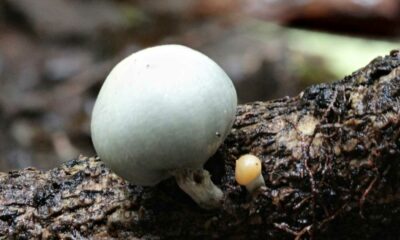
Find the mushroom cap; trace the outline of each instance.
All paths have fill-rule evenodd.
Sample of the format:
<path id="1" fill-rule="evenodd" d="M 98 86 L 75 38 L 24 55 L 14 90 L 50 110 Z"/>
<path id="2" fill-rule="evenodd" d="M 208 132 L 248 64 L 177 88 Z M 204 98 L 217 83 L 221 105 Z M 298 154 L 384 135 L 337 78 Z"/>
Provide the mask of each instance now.
<path id="1" fill-rule="evenodd" d="M 237 182 L 241 185 L 246 185 L 248 184 L 257 178 L 261 173 L 261 160 L 257 157 L 253 155 L 249 154 L 248 154 L 241 156 L 237 161 L 236 159 L 235 177 Z"/>
<path id="2" fill-rule="evenodd" d="M 237 101 L 236 92 L 232 82 L 225 72 L 212 60 L 203 54 L 190 48 L 179 45 L 163 45 L 142 50 L 135 53 L 126 58 L 116 65 L 103 84 L 93 109 L 91 125 L 92 140 L 96 151 L 100 158 L 117 174 L 134 184 L 146 186 L 153 185 L 168 177 L 171 170 L 190 168 L 200 168 L 216 151 L 232 127 L 236 111 Z"/>

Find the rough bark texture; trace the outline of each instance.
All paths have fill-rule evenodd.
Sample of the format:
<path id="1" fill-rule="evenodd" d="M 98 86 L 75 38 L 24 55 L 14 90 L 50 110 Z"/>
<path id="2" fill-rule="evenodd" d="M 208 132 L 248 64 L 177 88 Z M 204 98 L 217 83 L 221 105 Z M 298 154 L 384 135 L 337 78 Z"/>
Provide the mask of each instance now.
<path id="1" fill-rule="evenodd" d="M 221 208 L 213 211 L 206 211 L 196 206 L 191 199 L 179 189 L 172 178 L 152 188 L 133 186 L 109 171 L 99 159 L 83 157 L 70 161 L 55 169 L 43 172 L 31 168 L 0 174 L 0 234 L 6 238 L 33 239 L 131 238 L 152 239 L 176 238 L 293 239 L 358 239 L 397 239 L 400 235 L 400 145 L 400 57 L 398 51 L 392 51 L 389 57 L 377 58 L 364 68 L 336 83 L 311 86 L 296 97 L 267 102 L 257 102 L 239 106 L 233 130 L 219 150 L 205 166 L 213 176 L 213 181 L 223 190 L 225 197 Z M 267 186 L 251 196 L 246 192 L 245 188 L 237 185 L 234 178 L 235 161 L 240 155 L 251 152 L 263 160 L 263 175 Z"/>

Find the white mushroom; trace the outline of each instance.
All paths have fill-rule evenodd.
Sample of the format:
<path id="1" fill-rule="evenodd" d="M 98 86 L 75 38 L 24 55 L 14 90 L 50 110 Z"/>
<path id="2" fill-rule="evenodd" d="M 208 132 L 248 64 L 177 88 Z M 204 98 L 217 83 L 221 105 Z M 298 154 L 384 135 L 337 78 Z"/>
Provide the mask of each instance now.
<path id="1" fill-rule="evenodd" d="M 178 45 L 165 45 L 145 49 L 135 53 L 120 62 L 111 72 L 105 81 L 100 91 L 93 110 L 91 126 L 92 138 L 97 154 L 113 171 L 133 184 L 145 186 L 152 186 L 172 175 L 176 178 L 178 185 L 187 193 L 201 206 L 205 208 L 213 208 L 219 206 L 223 195 L 221 190 L 211 182 L 210 175 L 202 166 L 216 151 L 232 127 L 237 105 L 236 91 L 230 79 L 222 69 L 212 60 L 203 54 L 190 48 Z"/>

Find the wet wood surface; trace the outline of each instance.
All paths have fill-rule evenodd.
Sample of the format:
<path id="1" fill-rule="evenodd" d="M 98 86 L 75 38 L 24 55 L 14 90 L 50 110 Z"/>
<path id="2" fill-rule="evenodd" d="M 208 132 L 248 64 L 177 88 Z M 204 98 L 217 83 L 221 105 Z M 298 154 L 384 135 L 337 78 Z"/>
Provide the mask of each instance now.
<path id="1" fill-rule="evenodd" d="M 400 218 L 400 98 L 400 55 L 398 51 L 392 51 L 389 56 L 377 58 L 365 67 L 335 83 L 311 86 L 295 97 L 240 105 L 232 131 L 218 151 L 204 166 L 211 173 L 213 180 L 224 192 L 224 200 L 220 209 L 209 211 L 200 208 L 178 188 L 173 179 L 167 180 L 154 187 L 133 186 L 111 172 L 98 158 L 81 156 L 49 171 L 41 171 L 31 168 L 0 174 L 0 234 L 2 238 L 31 239 L 107 239 L 111 238 L 142 239 L 220 238 L 231 239 L 378 239 L 395 239 L 400 233 L 398 226 Z M 252 195 L 236 183 L 234 177 L 235 159 L 246 153 L 255 154 L 263 160 L 263 174 L 266 186 Z"/>

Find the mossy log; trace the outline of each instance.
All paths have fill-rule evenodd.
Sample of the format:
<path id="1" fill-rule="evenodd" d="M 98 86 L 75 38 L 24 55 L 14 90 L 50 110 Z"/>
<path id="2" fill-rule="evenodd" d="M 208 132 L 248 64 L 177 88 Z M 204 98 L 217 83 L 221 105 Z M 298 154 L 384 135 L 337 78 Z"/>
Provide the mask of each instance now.
<path id="1" fill-rule="evenodd" d="M 255 239 L 398 239 L 400 235 L 400 71 L 400 55 L 398 51 L 392 51 L 389 56 L 377 58 L 365 67 L 335 83 L 311 86 L 295 97 L 265 102 L 256 102 L 239 106 L 233 129 L 219 150 L 207 163 L 205 167 L 212 175 L 213 181 L 224 191 L 224 199 L 221 208 L 211 211 L 201 209 L 184 193 L 180 190 L 173 179 L 166 180 L 154 187 L 133 186 L 111 172 L 98 158 L 81 156 L 49 171 L 41 171 L 31 168 L 0 174 L 0 235 L 4 238 L 31 239 L 107 239 L 112 238 L 141 239 L 190 239 L 194 238 Z M 251 195 L 235 182 L 234 171 L 235 161 L 241 154 L 253 153 L 262 159 L 266 186 Z"/>

